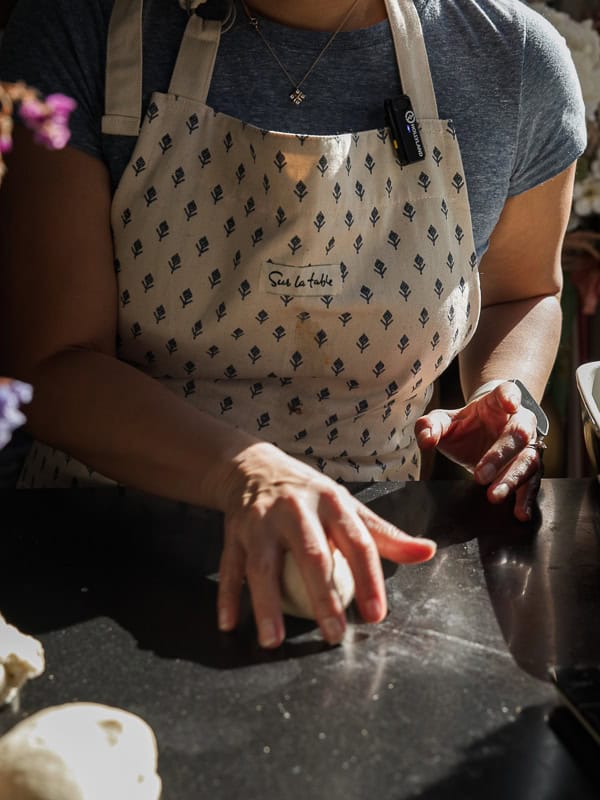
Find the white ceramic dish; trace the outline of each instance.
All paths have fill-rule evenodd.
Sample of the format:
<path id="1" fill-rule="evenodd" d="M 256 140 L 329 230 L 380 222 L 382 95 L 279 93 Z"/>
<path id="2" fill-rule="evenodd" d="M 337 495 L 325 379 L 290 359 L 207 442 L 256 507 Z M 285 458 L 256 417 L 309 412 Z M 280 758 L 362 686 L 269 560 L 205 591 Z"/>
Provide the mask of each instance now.
<path id="1" fill-rule="evenodd" d="M 587 452 L 593 467 L 600 481 L 600 361 L 583 363 L 576 370 L 576 381 L 580 399 L 584 438 Z"/>

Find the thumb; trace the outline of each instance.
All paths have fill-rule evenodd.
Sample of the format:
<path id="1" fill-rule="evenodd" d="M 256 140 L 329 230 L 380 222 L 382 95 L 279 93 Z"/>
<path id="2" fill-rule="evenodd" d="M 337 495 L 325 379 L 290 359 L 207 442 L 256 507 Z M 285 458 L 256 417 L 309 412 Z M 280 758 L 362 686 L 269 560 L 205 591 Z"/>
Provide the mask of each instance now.
<path id="1" fill-rule="evenodd" d="M 442 409 L 436 409 L 417 419 L 415 423 L 414 430 L 418 446 L 422 449 L 427 449 L 437 446 L 442 438 L 447 434 L 451 426 L 453 419 L 453 415 L 450 411 Z"/>

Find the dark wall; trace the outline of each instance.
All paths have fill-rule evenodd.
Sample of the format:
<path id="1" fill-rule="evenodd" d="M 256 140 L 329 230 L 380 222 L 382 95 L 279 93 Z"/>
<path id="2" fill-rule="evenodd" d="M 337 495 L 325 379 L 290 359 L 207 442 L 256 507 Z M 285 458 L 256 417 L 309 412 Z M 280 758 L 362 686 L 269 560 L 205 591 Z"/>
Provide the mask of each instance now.
<path id="1" fill-rule="evenodd" d="M 4 27 L 10 13 L 17 0 L 0 0 L 0 30 Z"/>

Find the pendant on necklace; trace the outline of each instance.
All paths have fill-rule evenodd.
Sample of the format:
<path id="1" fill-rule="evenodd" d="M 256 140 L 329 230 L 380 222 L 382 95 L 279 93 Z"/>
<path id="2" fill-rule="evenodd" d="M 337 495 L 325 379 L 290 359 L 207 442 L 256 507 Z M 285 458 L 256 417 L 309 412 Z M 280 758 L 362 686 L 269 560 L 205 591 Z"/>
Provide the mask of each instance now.
<path id="1" fill-rule="evenodd" d="M 295 105 L 299 105 L 305 100 L 306 96 L 299 88 L 295 88 L 293 92 L 290 93 L 289 98 Z"/>

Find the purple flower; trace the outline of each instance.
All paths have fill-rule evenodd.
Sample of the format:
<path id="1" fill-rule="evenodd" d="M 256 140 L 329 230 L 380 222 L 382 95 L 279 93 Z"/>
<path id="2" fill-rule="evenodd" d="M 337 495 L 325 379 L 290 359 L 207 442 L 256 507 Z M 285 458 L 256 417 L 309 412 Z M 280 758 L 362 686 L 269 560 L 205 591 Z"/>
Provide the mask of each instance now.
<path id="1" fill-rule="evenodd" d="M 19 108 L 19 116 L 26 126 L 34 131 L 34 138 L 36 142 L 52 150 L 62 149 L 70 139 L 69 121 L 70 115 L 76 107 L 76 103 L 71 97 L 58 93 L 48 95 L 44 100 L 34 97 L 23 98 Z"/>
<path id="2" fill-rule="evenodd" d="M 31 385 L 15 380 L 0 379 L 0 450 L 7 445 L 11 438 L 13 431 L 25 423 L 26 418 L 20 410 L 20 405 L 28 403 L 31 401 L 33 394 L 33 389 Z"/>

